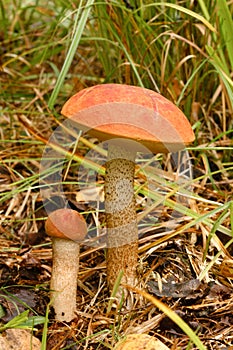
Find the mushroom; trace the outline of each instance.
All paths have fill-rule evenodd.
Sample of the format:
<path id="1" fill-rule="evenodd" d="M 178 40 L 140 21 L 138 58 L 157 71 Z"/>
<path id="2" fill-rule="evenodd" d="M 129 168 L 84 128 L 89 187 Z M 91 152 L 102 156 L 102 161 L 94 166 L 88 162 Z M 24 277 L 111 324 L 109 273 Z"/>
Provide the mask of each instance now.
<path id="1" fill-rule="evenodd" d="M 135 156 L 137 152 L 165 153 L 178 151 L 194 140 L 194 135 L 191 127 L 187 119 L 180 109 L 160 94 L 148 89 L 134 86 L 118 84 L 103 84 L 84 89 L 73 96 L 66 102 L 62 109 L 62 114 L 73 121 L 79 128 L 102 141 L 108 141 L 108 158 L 106 163 L 105 184 L 105 205 L 107 232 L 107 279 L 108 285 L 111 290 L 120 271 L 124 273 L 122 281 L 132 286 L 136 284 L 136 272 L 138 256 L 138 233 L 134 191 Z"/>
<path id="2" fill-rule="evenodd" d="M 45 226 L 46 233 L 52 238 L 53 256 L 52 274 L 51 276 L 50 291 L 51 303 L 55 312 L 55 319 L 58 321 L 64 321 L 68 322 L 75 318 L 76 305 L 77 283 L 79 264 L 79 241 L 83 239 L 87 232 L 87 228 L 85 220 L 77 211 L 66 208 L 62 208 L 51 213 L 46 221 Z"/>

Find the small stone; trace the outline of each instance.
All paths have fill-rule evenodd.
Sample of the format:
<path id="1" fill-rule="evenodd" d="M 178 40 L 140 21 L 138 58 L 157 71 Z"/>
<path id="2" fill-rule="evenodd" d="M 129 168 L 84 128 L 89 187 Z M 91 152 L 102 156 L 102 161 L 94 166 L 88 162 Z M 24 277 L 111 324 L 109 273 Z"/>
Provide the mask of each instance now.
<path id="1" fill-rule="evenodd" d="M 132 335 L 127 335 L 124 339 L 117 343 L 115 347 L 114 346 L 114 350 L 169 350 L 169 348 L 158 339 L 155 338 L 146 334 L 130 334 Z"/>
<path id="2" fill-rule="evenodd" d="M 7 329 L 7 330 L 3 332 L 0 336 L 0 349 L 3 350 L 40 350 L 41 346 L 40 340 L 33 336 L 32 335 L 29 331 L 22 329 Z"/>

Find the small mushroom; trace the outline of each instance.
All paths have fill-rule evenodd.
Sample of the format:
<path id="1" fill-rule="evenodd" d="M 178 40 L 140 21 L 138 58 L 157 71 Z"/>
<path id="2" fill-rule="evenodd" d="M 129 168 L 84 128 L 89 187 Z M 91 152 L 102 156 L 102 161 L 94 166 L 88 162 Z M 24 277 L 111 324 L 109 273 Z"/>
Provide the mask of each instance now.
<path id="1" fill-rule="evenodd" d="M 68 322 L 75 318 L 77 286 L 77 282 L 79 267 L 79 250 L 80 248 L 79 243 L 85 236 L 87 232 L 87 227 L 84 218 L 75 210 L 65 208 L 63 209 L 59 209 L 51 213 L 46 221 L 45 226 L 46 233 L 51 237 L 53 250 L 53 260 L 51 281 L 50 286 L 51 292 L 51 302 L 55 312 L 55 319 L 58 321 L 64 321 Z"/>
<path id="2" fill-rule="evenodd" d="M 105 186 L 105 206 L 107 229 L 107 279 L 110 290 L 111 290 L 120 271 L 124 271 L 123 282 L 133 286 L 136 282 L 136 272 L 138 256 L 138 232 L 135 203 L 134 188 L 135 156 L 137 152 L 165 153 L 178 151 L 194 140 L 194 135 L 191 127 L 187 119 L 180 109 L 164 97 L 151 90 L 134 86 L 118 84 L 103 84 L 84 89 L 73 96 L 66 102 L 62 109 L 62 114 L 75 122 L 79 128 L 102 141 L 108 140 L 108 158 L 106 163 Z"/>

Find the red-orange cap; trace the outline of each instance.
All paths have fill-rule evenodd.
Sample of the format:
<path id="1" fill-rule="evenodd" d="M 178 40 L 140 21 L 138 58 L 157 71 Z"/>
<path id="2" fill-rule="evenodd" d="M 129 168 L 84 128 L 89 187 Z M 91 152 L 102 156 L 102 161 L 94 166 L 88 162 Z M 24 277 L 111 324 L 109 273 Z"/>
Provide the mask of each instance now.
<path id="1" fill-rule="evenodd" d="M 55 211 L 50 214 L 49 215 L 46 221 L 45 226 L 46 233 L 51 237 L 67 239 L 78 241 L 82 240 L 86 236 L 87 230 L 87 226 L 85 220 L 81 214 L 74 210 L 66 208 L 62 208 Z"/>
<path id="2" fill-rule="evenodd" d="M 66 102 L 61 111 L 63 115 L 73 120 L 83 130 L 103 141 L 114 138 L 120 138 L 133 140 L 142 144 L 154 153 L 161 152 L 174 152 L 183 148 L 194 140 L 194 135 L 190 123 L 182 111 L 171 102 L 161 95 L 151 90 L 144 88 L 135 86 L 120 84 L 103 84 L 87 88 L 82 90 L 73 96 Z"/>

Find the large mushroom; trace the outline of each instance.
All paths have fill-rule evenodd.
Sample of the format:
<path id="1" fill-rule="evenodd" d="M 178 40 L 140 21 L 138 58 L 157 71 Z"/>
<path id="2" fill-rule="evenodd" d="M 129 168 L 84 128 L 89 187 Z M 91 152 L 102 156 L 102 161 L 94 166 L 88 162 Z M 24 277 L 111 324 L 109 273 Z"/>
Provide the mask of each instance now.
<path id="1" fill-rule="evenodd" d="M 75 317 L 77 288 L 77 282 L 79 267 L 79 243 L 85 236 L 87 232 L 87 228 L 85 220 L 81 214 L 74 210 L 66 208 L 62 208 L 51 213 L 46 221 L 45 226 L 46 233 L 52 238 L 53 258 L 53 262 L 50 286 L 51 294 L 51 302 L 55 312 L 55 320 L 69 322 Z"/>
<path id="2" fill-rule="evenodd" d="M 134 190 L 135 157 L 137 152 L 146 151 L 156 153 L 161 153 L 175 152 L 182 149 L 188 144 L 194 140 L 194 135 L 191 127 L 187 119 L 180 109 L 160 94 L 148 89 L 134 86 L 118 84 L 103 84 L 84 89 L 73 96 L 66 102 L 62 109 L 62 114 L 76 123 L 79 128 L 102 141 L 108 140 L 108 158 L 106 163 L 105 186 L 105 205 L 107 232 L 107 281 L 111 290 L 120 271 L 124 271 L 123 282 L 133 286 L 136 282 L 136 272 L 138 256 L 138 234 Z"/>

